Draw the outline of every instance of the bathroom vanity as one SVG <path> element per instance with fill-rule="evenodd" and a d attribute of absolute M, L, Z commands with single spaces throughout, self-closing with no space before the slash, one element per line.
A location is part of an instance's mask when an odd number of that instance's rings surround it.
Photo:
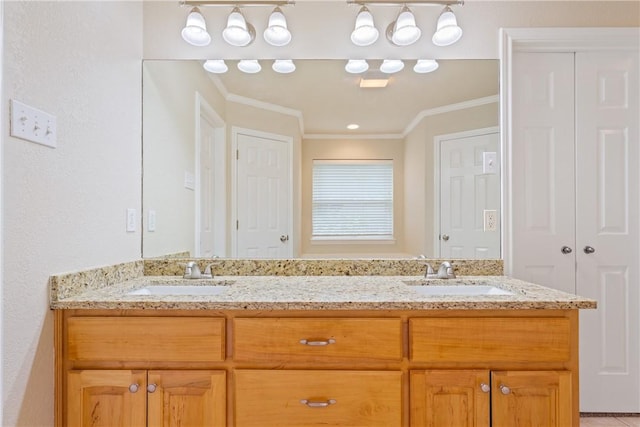
<path fill-rule="evenodd" d="M 595 308 L 595 301 L 509 278 L 497 276 L 464 277 L 447 281 L 426 281 L 419 276 L 228 276 L 205 281 L 186 281 L 178 277 L 144 276 L 100 288 L 70 293 L 52 301 L 56 322 L 56 425 L 188 425 L 284 427 L 323 426 L 517 426 L 521 425 L 578 426 L 578 309 Z M 220 287 L 209 295 L 156 295 L 153 287 L 186 285 Z M 421 292 L 430 286 L 442 286 L 439 294 Z M 469 287 L 483 288 L 478 295 L 468 294 Z M 150 294 L 135 294 L 142 289 L 150 290 Z"/>

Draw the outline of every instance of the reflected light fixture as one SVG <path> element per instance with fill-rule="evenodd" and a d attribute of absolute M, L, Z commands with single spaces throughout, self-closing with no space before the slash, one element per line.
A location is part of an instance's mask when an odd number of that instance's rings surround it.
<path fill-rule="evenodd" d="M 191 45 L 200 47 L 209 45 L 211 38 L 206 28 L 206 23 L 200 11 L 197 7 L 193 7 L 188 15 L 185 27 L 181 31 L 182 38 Z"/>
<path fill-rule="evenodd" d="M 386 34 L 388 40 L 393 44 L 400 46 L 407 46 L 417 42 L 421 35 L 421 30 L 416 25 L 415 17 L 409 8 L 404 4 L 396 20 L 394 21 L 388 26 Z"/>
<path fill-rule="evenodd" d="M 250 74 L 254 74 L 259 72 L 261 71 L 261 67 L 258 61 L 253 59 L 251 60 L 240 60 L 237 65 L 238 69 L 243 72 Z"/>
<path fill-rule="evenodd" d="M 223 59 L 217 59 L 215 60 L 206 60 L 203 65 L 204 69 L 209 72 L 219 74 L 224 73 L 228 71 L 228 67 Z"/>
<path fill-rule="evenodd" d="M 371 71 L 364 74 L 361 79 L 359 83 L 359 88 L 382 88 L 386 87 L 389 81 L 389 76 L 377 71 Z"/>
<path fill-rule="evenodd" d="M 457 42 L 462 37 L 462 29 L 457 24 L 457 20 L 453 12 L 449 6 L 446 6 L 440 15 L 437 22 L 437 28 L 432 38 L 432 42 L 437 46 L 448 46 Z"/>
<path fill-rule="evenodd" d="M 239 7 L 236 6 L 229 15 L 226 26 L 222 33 L 223 38 L 229 45 L 240 47 L 246 46 L 255 40 L 255 29 L 251 24 L 247 23 Z"/>
<path fill-rule="evenodd" d="M 402 60 L 394 59 L 385 59 L 380 67 L 380 71 L 384 73 L 389 74 L 395 73 L 400 71 L 404 68 L 404 64 Z"/>
<path fill-rule="evenodd" d="M 352 130 L 357 130 L 360 126 L 358 124 L 352 123 L 347 125 L 347 129 Z"/>
<path fill-rule="evenodd" d="M 365 72 L 369 69 L 369 65 L 366 60 L 362 59 L 350 59 L 346 65 L 345 70 L 349 73 L 353 74 L 357 74 Z"/>
<path fill-rule="evenodd" d="M 285 46 L 290 42 L 292 37 L 290 32 L 287 27 L 286 19 L 280 7 L 276 7 L 270 15 L 268 22 L 268 27 L 264 30 L 263 36 L 266 42 L 274 46 Z"/>
<path fill-rule="evenodd" d="M 292 60 L 288 59 L 279 59 L 274 61 L 272 68 L 275 72 L 286 74 L 294 72 L 296 69 L 296 67 Z"/>
<path fill-rule="evenodd" d="M 362 6 L 356 18 L 355 28 L 351 34 L 351 41 L 358 46 L 368 46 L 376 42 L 379 36 L 379 31 L 375 28 L 372 15 L 366 6 Z"/>
<path fill-rule="evenodd" d="M 417 73 L 429 73 L 434 71 L 438 69 L 439 65 L 437 61 L 432 59 L 418 59 L 413 69 Z"/>

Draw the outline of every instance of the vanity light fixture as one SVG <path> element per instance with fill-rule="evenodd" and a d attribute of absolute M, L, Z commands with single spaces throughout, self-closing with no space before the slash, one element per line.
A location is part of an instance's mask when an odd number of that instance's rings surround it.
<path fill-rule="evenodd" d="M 197 7 L 193 7 L 188 15 L 185 27 L 181 31 L 182 38 L 191 45 L 200 47 L 209 45 L 211 38 L 206 28 L 206 23 L 200 11 Z"/>
<path fill-rule="evenodd" d="M 418 41 L 421 35 L 421 31 L 419 27 L 417 27 L 415 17 L 409 8 L 404 4 L 396 20 L 391 23 L 387 28 L 386 35 L 388 40 L 393 44 L 399 46 L 408 46 Z"/>
<path fill-rule="evenodd" d="M 394 59 L 385 59 L 380 67 L 380 71 L 384 73 L 389 74 L 395 73 L 400 71 L 404 68 L 404 64 L 402 60 Z"/>
<path fill-rule="evenodd" d="M 203 65 L 203 68 L 207 71 L 212 73 L 219 74 L 224 73 L 228 71 L 228 67 L 223 59 L 217 59 L 215 60 L 206 60 Z"/>
<path fill-rule="evenodd" d="M 258 61 L 256 60 L 248 60 L 244 59 L 246 60 L 240 60 L 237 65 L 238 69 L 243 72 L 250 74 L 254 74 L 259 72 L 261 71 L 261 67 Z"/>
<path fill-rule="evenodd" d="M 280 7 L 276 7 L 270 15 L 269 17 L 268 26 L 264 31 L 263 36 L 266 42 L 274 46 L 285 46 L 290 42 L 292 37 L 290 32 L 288 29 L 286 19 Z"/>
<path fill-rule="evenodd" d="M 233 46 L 241 47 L 249 45 L 255 38 L 255 29 L 251 24 L 247 22 L 239 7 L 235 5 L 227 20 L 227 25 L 222 33 L 223 39 L 228 43 Z"/>
<path fill-rule="evenodd" d="M 457 42 L 462 36 L 462 28 L 457 24 L 457 20 L 451 8 L 447 5 L 443 10 L 438 19 L 437 24 L 437 28 L 432 38 L 432 42 L 437 46 L 448 46 Z"/>
<path fill-rule="evenodd" d="M 418 59 L 413 69 L 417 73 L 429 73 L 434 71 L 438 69 L 439 65 L 437 61 L 432 59 Z"/>
<path fill-rule="evenodd" d="M 345 70 L 349 73 L 353 74 L 357 74 L 365 72 L 369 69 L 369 65 L 366 60 L 362 59 L 350 59 L 346 65 Z"/>
<path fill-rule="evenodd" d="M 272 68 L 275 72 L 286 74 L 294 72 L 296 69 L 296 67 L 292 60 L 288 59 L 279 59 L 274 61 Z"/>
<path fill-rule="evenodd" d="M 379 32 L 374 25 L 373 17 L 372 15 L 366 6 L 362 6 L 356 18 L 355 28 L 351 34 L 351 41 L 358 46 L 368 46 L 376 42 L 379 36 Z"/>

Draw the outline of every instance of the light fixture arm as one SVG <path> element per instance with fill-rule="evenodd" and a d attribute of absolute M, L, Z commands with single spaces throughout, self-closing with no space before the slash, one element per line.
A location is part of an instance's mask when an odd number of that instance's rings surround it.
<path fill-rule="evenodd" d="M 240 7 L 251 6 L 280 6 L 295 5 L 295 0 L 249 0 L 245 1 L 229 0 L 182 0 L 178 3 L 182 6 L 194 6 L 198 7 L 215 6 L 236 6 Z"/>
<path fill-rule="evenodd" d="M 421 6 L 428 6 L 432 5 L 439 6 L 448 6 L 457 5 L 464 6 L 464 0 L 412 0 L 404 1 L 382 0 L 347 0 L 347 4 L 352 5 L 358 5 L 362 6 L 366 5 L 371 6 L 396 6 L 400 5 Z"/>

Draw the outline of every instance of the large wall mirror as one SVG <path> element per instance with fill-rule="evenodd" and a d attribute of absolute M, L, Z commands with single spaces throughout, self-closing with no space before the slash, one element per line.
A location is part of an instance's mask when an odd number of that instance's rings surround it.
<path fill-rule="evenodd" d="M 375 72 L 381 61 L 369 61 L 371 72 L 356 75 L 345 72 L 345 60 L 298 60 L 293 74 L 278 74 L 271 69 L 272 61 L 259 61 L 263 71 L 252 75 L 238 71 L 235 61 L 227 61 L 228 72 L 214 75 L 203 69 L 203 60 L 147 60 L 143 62 L 143 257 L 175 256 L 273 258 L 286 257 L 393 257 L 500 258 L 500 214 L 499 69 L 498 60 L 440 60 L 437 71 L 421 75 L 412 70 L 415 61 L 406 61 L 404 70 L 387 76 Z M 359 230 L 358 218 L 364 218 L 368 203 L 382 206 L 370 215 L 385 226 L 371 226 L 362 234 L 323 229 L 324 220 L 341 229 Z M 364 197 L 379 177 L 366 175 L 372 170 L 385 170 L 387 201 Z M 360 88 L 362 77 L 387 79 L 385 88 Z M 349 208 L 344 198 L 352 197 L 359 202 Z M 321 188 L 322 176 L 330 186 Z"/>

